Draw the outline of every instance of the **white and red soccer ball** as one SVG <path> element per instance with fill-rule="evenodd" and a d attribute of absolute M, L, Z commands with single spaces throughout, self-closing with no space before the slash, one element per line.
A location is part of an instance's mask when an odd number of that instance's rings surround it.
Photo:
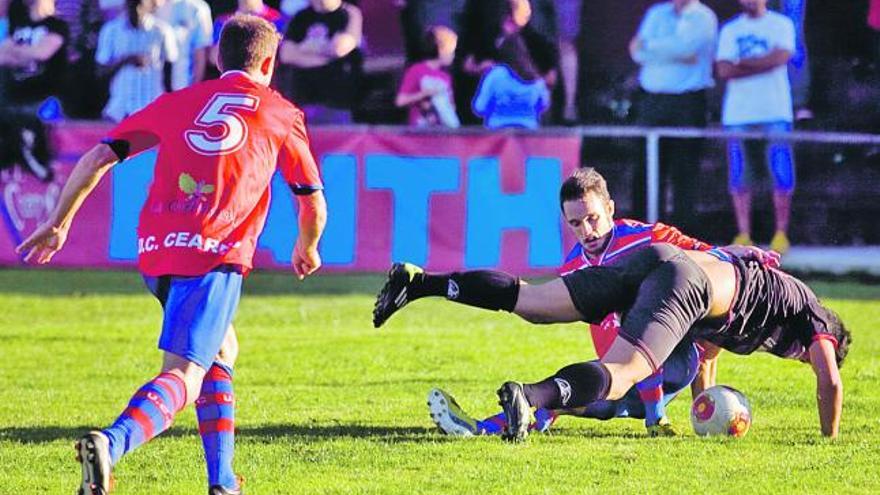
<path fill-rule="evenodd" d="M 696 434 L 702 436 L 726 435 L 736 437 L 742 437 L 747 433 L 751 424 L 751 409 L 748 399 L 740 392 L 734 388 L 722 385 L 718 385 L 707 389 L 702 392 L 694 399 L 691 409 L 691 421 Z"/>

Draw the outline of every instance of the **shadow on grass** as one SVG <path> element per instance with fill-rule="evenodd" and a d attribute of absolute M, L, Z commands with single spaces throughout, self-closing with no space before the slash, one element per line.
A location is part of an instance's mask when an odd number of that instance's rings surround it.
<path fill-rule="evenodd" d="M 432 442 L 442 441 L 448 438 L 438 435 L 434 429 L 425 427 L 385 426 L 354 424 L 270 424 L 258 426 L 245 426 L 236 428 L 236 436 L 240 439 L 249 439 L 265 442 L 283 439 L 307 443 L 320 442 L 332 439 L 362 439 L 379 441 L 383 443 L 397 443 Z M 66 440 L 73 442 L 88 431 L 95 429 L 95 426 L 36 426 L 32 427 L 12 427 L 0 428 L 0 442 L 15 442 L 27 445 L 49 443 Z M 160 436 L 174 438 L 191 436 L 198 437 L 197 429 L 190 427 L 173 427 Z"/>
<path fill-rule="evenodd" d="M 0 294 L 41 296 L 46 297 L 83 297 L 106 294 L 121 295 L 149 295 L 139 273 L 135 271 L 111 270 L 65 270 L 38 268 L 22 269 L 0 269 Z M 377 274 L 320 274 L 300 282 L 290 273 L 255 271 L 245 282 L 243 288 L 245 297 L 287 295 L 306 297 L 316 295 L 375 295 L 382 285 L 384 276 Z"/>

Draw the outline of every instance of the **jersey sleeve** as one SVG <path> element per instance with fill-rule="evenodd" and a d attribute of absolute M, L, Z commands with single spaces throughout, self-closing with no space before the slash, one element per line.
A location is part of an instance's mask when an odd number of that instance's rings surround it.
<path fill-rule="evenodd" d="M 109 133 L 104 141 L 126 141 L 129 145 L 129 156 L 133 156 L 159 144 L 160 138 L 158 131 L 162 126 L 161 122 L 164 120 L 161 109 L 167 97 L 163 95 L 141 110 L 125 118 Z"/>
<path fill-rule="evenodd" d="M 672 244 L 684 250 L 691 250 L 706 251 L 715 247 L 692 237 L 686 235 L 676 228 L 659 222 L 652 227 L 652 243 L 667 243 Z"/>
<path fill-rule="evenodd" d="M 322 190 L 323 186 L 317 164 L 311 152 L 302 113 L 298 114 L 290 132 L 282 144 L 278 160 L 278 167 L 294 194 L 309 194 L 315 191 Z"/>

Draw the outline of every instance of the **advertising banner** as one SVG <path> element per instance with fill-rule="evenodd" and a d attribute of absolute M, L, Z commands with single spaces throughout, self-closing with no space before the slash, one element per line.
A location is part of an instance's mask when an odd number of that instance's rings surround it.
<path fill-rule="evenodd" d="M 434 270 L 493 267 L 521 274 L 551 273 L 574 242 L 563 227 L 558 202 L 558 187 L 579 161 L 580 140 L 575 136 L 510 133 L 438 134 L 410 133 L 403 129 L 358 127 L 311 129 L 311 147 L 320 164 L 329 210 L 328 224 L 320 248 L 325 270 L 337 272 L 373 272 L 386 270 L 392 261 L 410 261 Z M 133 267 L 137 254 L 136 224 L 152 178 L 155 152 L 151 150 L 115 167 L 87 200 L 74 223 L 67 245 L 53 260 L 53 265 L 68 267 Z M 110 128 L 103 125 L 74 123 L 56 127 L 54 138 L 59 153 L 55 179 L 48 185 L 17 169 L 0 174 L 2 201 L 0 208 L 0 264 L 10 267 L 21 263 L 12 248 L 42 221 L 55 204 L 65 181 L 79 156 L 100 140 Z M 296 202 L 278 173 L 272 183 L 272 201 L 266 227 L 258 243 L 256 267 L 270 269 L 288 269 L 297 230 Z"/>

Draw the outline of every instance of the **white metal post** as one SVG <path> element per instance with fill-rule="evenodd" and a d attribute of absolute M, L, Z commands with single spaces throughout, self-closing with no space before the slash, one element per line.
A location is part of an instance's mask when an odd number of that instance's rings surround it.
<path fill-rule="evenodd" d="M 652 223 L 657 221 L 659 217 L 659 199 L 660 189 L 659 166 L 659 134 L 655 131 L 649 131 L 646 135 L 646 186 L 647 190 L 646 199 L 646 203 L 647 221 Z"/>

